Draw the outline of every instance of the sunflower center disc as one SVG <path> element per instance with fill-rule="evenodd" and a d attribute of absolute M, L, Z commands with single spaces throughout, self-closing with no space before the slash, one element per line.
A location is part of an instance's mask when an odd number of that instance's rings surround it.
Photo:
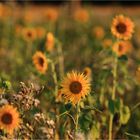
<path fill-rule="evenodd" d="M 117 31 L 120 33 L 125 33 L 126 31 L 126 25 L 123 23 L 119 23 L 116 27 Z"/>
<path fill-rule="evenodd" d="M 121 45 L 119 45 L 118 50 L 119 52 L 123 51 L 123 46 Z"/>
<path fill-rule="evenodd" d="M 7 113 L 3 114 L 3 115 L 1 119 L 1 121 L 5 124 L 11 124 L 12 122 L 12 115 L 10 113 Z"/>
<path fill-rule="evenodd" d="M 28 37 L 31 37 L 32 36 L 31 32 L 29 32 L 27 33 Z"/>
<path fill-rule="evenodd" d="M 82 88 L 82 86 L 80 82 L 76 81 L 75 81 L 71 83 L 70 86 L 70 91 L 75 94 L 79 94 L 81 92 Z"/>
<path fill-rule="evenodd" d="M 41 58 L 38 59 L 40 65 L 43 67 L 44 62 L 45 61 Z"/>

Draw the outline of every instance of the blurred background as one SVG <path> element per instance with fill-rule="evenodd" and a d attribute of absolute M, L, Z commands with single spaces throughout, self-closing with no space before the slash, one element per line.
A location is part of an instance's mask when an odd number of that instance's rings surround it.
<path fill-rule="evenodd" d="M 74 0 L 68 1 L 64 0 L 58 1 L 54 1 L 46 0 L 42 1 L 38 0 L 1 0 L 0 7 L 0 77 L 10 81 L 14 90 L 18 90 L 19 82 L 32 83 L 37 87 L 41 85 L 45 86 L 44 92 L 40 98 L 41 102 L 42 108 L 57 108 L 57 105 L 55 106 L 54 98 L 50 96 L 54 88 L 54 86 L 50 65 L 45 75 L 40 74 L 36 69 L 32 61 L 32 57 L 37 51 L 41 51 L 46 54 L 47 58 L 51 59 L 55 63 L 58 81 L 62 79 L 59 73 L 59 54 L 58 45 L 61 44 L 62 50 L 62 55 L 64 58 L 64 71 L 65 75 L 69 71 L 75 69 L 82 72 L 87 67 L 91 68 L 92 73 L 91 77 L 92 81 L 92 88 L 94 89 L 95 95 L 94 93 L 85 101 L 89 105 L 94 105 L 99 109 L 107 111 L 107 102 L 111 95 L 112 85 L 112 67 L 113 63 L 112 59 L 111 48 L 115 40 L 111 33 L 111 26 L 112 20 L 117 14 L 122 14 L 131 18 L 135 25 L 135 30 L 132 38 L 130 42 L 131 50 L 127 56 L 120 58 L 118 77 L 117 97 L 118 97 L 125 101 L 123 102 L 131 108 L 140 101 L 140 75 L 136 76 L 137 69 L 140 65 L 140 1 L 118 1 L 112 0 L 108 1 L 80 0 Z M 80 122 L 83 122 L 81 128 L 85 133 L 89 131 L 88 127 L 91 126 L 91 130 L 96 131 L 96 138 L 99 138 L 99 132 L 104 139 L 104 132 L 106 136 L 107 125 L 106 127 L 108 119 L 103 116 L 98 117 L 99 114 L 94 113 L 94 115 L 89 112 L 81 115 L 83 120 Z M 124 133 L 127 131 L 133 134 L 139 134 L 140 130 L 140 126 L 138 122 L 140 121 L 140 113 L 139 109 L 136 109 L 128 122 L 120 127 L 118 133 L 117 138 L 125 138 Z M 48 33 L 52 33 L 50 39 L 55 38 L 53 51 L 48 50 L 46 46 L 48 39 L 47 37 Z M 100 100 L 101 90 L 104 90 L 105 96 Z M 60 125 L 61 129 L 60 135 L 63 135 L 65 128 Z M 94 124 L 102 128 L 100 132 L 98 129 Z M 60 112 L 64 112 L 63 107 L 60 107 Z"/>

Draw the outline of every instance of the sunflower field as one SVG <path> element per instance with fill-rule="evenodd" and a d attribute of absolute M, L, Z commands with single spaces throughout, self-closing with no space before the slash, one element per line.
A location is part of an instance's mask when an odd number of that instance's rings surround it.
<path fill-rule="evenodd" d="M 29 3 L 19 4 L 13 1 L 5 2 L 0 2 L 0 140 L 91 140 L 97 140 L 101 139 L 112 140 L 118 139 L 123 140 L 127 140 L 131 139 L 136 140 L 140 140 L 140 46 L 140 11 L 139 6 L 135 7 L 129 7 L 118 5 L 103 7 L 92 5 L 81 4 L 80 1 L 75 1 L 71 0 L 58 6 L 46 5 L 34 5 Z"/>

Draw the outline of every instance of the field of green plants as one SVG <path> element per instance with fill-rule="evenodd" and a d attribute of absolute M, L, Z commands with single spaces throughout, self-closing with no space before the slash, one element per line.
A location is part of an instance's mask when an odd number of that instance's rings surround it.
<path fill-rule="evenodd" d="M 138 12 L 136 15 L 125 12 L 113 12 L 105 15 L 104 9 L 100 8 L 100 13 L 96 13 L 93 7 L 86 5 L 81 5 L 77 3 L 73 4 L 69 3 L 59 6 L 42 6 L 36 7 L 29 5 L 20 6 L 13 2 L 9 3 L 0 3 L 0 139 L 5 140 L 15 139 L 32 140 L 38 139 L 45 140 L 92 140 L 105 139 L 112 140 L 117 139 L 126 140 L 131 139 L 136 140 L 140 139 L 140 48 L 140 22 Z"/>

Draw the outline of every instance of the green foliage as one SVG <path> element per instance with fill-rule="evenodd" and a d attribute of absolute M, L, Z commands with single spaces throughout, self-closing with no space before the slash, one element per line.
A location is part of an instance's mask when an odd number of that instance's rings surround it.
<path fill-rule="evenodd" d="M 122 125 L 123 123 L 123 125 L 128 123 L 128 121 L 130 118 L 131 113 L 129 107 L 127 106 L 123 106 L 120 110 L 120 121 Z"/>
<path fill-rule="evenodd" d="M 118 113 L 121 107 L 121 102 L 119 98 L 118 98 L 115 100 L 110 99 L 108 103 L 109 111 L 113 114 L 117 113 L 117 111 Z"/>
<path fill-rule="evenodd" d="M 3 89 L 9 90 L 11 87 L 11 82 L 3 79 L 1 77 L 0 80 L 0 88 L 5 88 Z"/>

